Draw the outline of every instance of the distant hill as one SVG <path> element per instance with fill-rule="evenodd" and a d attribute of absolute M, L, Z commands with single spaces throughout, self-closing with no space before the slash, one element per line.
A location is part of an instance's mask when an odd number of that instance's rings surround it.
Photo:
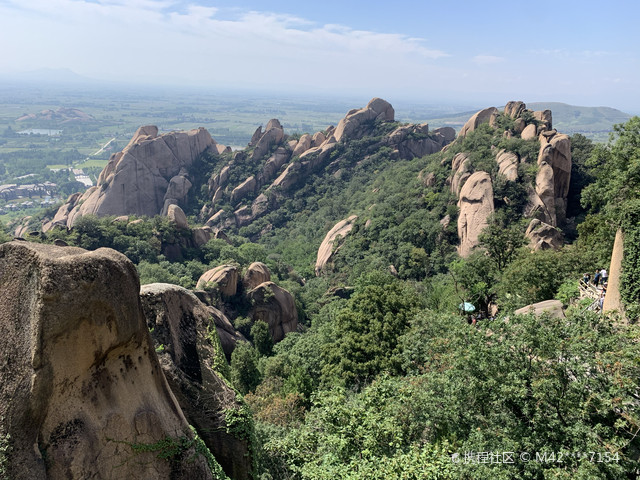
<path fill-rule="evenodd" d="M 528 105 L 531 110 L 543 110 L 547 109 L 552 110 L 553 114 L 554 127 L 567 134 L 580 133 L 597 140 L 606 140 L 614 124 L 623 123 L 630 119 L 631 115 L 616 109 L 608 107 L 587 107 L 575 106 L 557 102 L 535 102 Z M 604 135 L 603 139 L 597 138 Z"/>
<path fill-rule="evenodd" d="M 43 110 L 37 113 L 26 114 L 16 119 L 17 122 L 24 122 L 33 121 L 41 123 L 45 123 L 49 122 L 58 125 L 62 125 L 70 123 L 83 123 L 95 121 L 94 117 L 86 113 L 79 109 L 73 108 L 65 108 L 61 107 L 54 111 L 50 109 Z"/>
<path fill-rule="evenodd" d="M 610 107 L 589 107 L 575 106 L 557 102 L 532 102 L 526 105 L 530 110 L 543 110 L 548 109 L 553 112 L 553 127 L 564 133 L 570 134 L 580 133 L 595 141 L 605 142 L 614 124 L 623 123 L 630 119 L 631 115 Z M 434 118 L 429 118 L 428 121 L 432 127 L 449 126 L 459 130 L 474 112 L 466 111 L 448 117 Z"/>

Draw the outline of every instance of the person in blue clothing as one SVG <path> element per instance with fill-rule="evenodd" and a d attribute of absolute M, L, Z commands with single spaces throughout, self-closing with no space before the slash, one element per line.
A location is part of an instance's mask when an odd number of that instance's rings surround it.
<path fill-rule="evenodd" d="M 600 281 L 601 275 L 601 269 L 596 269 L 593 282 L 596 287 L 598 286 Z"/>

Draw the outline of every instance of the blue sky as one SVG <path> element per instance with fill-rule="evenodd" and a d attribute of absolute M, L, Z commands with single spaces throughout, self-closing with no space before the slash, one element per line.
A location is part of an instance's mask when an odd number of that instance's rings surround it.
<path fill-rule="evenodd" d="M 398 0 L 394 2 L 334 0 L 315 2 L 273 0 L 269 2 L 199 0 L 0 0 L 0 42 L 4 46 L 0 61 L 0 75 L 47 68 L 68 69 L 85 77 L 126 83 L 201 86 L 217 89 L 239 88 L 297 94 L 311 92 L 342 97 L 353 95 L 426 103 L 450 103 L 498 106 L 511 99 L 533 101 L 557 101 L 588 106 L 611 106 L 633 113 L 640 113 L 640 3 L 635 1 L 560 1 L 556 2 L 480 1 L 435 2 Z"/>

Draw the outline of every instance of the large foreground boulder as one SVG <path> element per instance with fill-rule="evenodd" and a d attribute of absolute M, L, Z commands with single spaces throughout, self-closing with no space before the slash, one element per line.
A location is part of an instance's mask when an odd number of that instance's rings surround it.
<path fill-rule="evenodd" d="M 252 465 L 247 439 L 229 433 L 226 418 L 226 411 L 240 409 L 242 405 L 235 392 L 220 376 L 227 365 L 217 336 L 220 330 L 226 333 L 231 324 L 221 313 L 214 308 L 203 304 L 192 292 L 180 286 L 158 283 L 142 286 L 141 291 L 141 300 L 149 328 L 157 350 L 161 366 L 169 384 L 190 424 L 194 426 L 227 475 L 236 480 L 249 479 Z M 216 320 L 223 316 L 227 324 L 227 329 L 219 327 Z M 237 339 L 244 338 L 236 332 Z"/>
<path fill-rule="evenodd" d="M 61 247 L 16 241 L 0 245 L 0 431 L 9 434 L 12 450 L 8 457 L 8 477 L 15 479 L 123 478 L 170 479 L 212 478 L 206 460 L 195 449 L 191 430 L 164 376 L 150 339 L 138 294 L 139 282 L 134 266 L 125 256 L 109 249 L 99 249 L 93 252 L 71 247 Z M 164 458 L 159 457 L 162 446 L 170 444 L 182 446 Z"/>

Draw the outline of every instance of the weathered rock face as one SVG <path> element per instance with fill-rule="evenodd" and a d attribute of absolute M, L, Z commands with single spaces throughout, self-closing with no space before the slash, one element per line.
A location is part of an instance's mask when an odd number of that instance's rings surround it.
<path fill-rule="evenodd" d="M 265 282 L 269 282 L 271 279 L 270 272 L 268 268 L 264 263 L 260 262 L 254 262 L 247 267 L 246 271 L 243 277 L 243 284 L 246 291 L 252 290 L 259 285 Z"/>
<path fill-rule="evenodd" d="M 348 218 L 339 222 L 328 232 L 319 248 L 315 268 L 316 275 L 319 276 L 335 252 L 339 248 L 340 240 L 346 236 L 353 228 L 357 215 L 353 215 Z"/>
<path fill-rule="evenodd" d="M 564 223 L 566 216 L 567 202 L 571 173 L 571 146 L 569 137 L 564 134 L 559 134 L 553 130 L 540 134 L 540 150 L 538 158 L 538 173 L 536 177 L 536 193 L 542 204 L 541 214 L 542 220 L 554 226 L 559 226 Z"/>
<path fill-rule="evenodd" d="M 108 164 L 100 174 L 97 186 L 91 188 L 74 204 L 68 204 L 61 207 L 63 217 L 65 210 L 71 210 L 67 216 L 67 226 L 71 226 L 78 217 L 89 214 L 101 216 L 110 215 L 157 215 L 162 212 L 166 199 L 174 199 L 178 201 L 186 195 L 190 186 L 184 174 L 198 156 L 208 149 L 214 147 L 216 143 L 204 128 L 183 132 L 173 132 L 158 136 L 157 126 L 140 127 L 125 149 L 111 156 Z"/>
<path fill-rule="evenodd" d="M 206 244 L 209 240 L 213 237 L 214 233 L 211 227 L 206 226 L 198 228 L 192 230 L 192 238 L 195 245 L 199 247 Z"/>
<path fill-rule="evenodd" d="M 42 230 L 45 233 L 55 226 L 67 226 L 69 216 L 74 207 L 83 195 L 80 193 L 74 193 L 68 197 L 66 203 L 61 206 L 58 210 L 53 219 L 49 222 L 44 224 Z"/>
<path fill-rule="evenodd" d="M 509 101 L 505 106 L 504 110 L 504 114 L 511 117 L 515 119 L 521 116 L 524 111 L 525 111 L 526 107 L 525 103 L 521 101 Z"/>
<path fill-rule="evenodd" d="M 537 132 L 537 128 L 535 124 L 530 124 L 525 127 L 521 133 L 521 138 L 524 140 L 531 140 L 537 137 L 538 133 Z"/>
<path fill-rule="evenodd" d="M 545 110 L 543 111 L 535 111 L 533 114 L 535 119 L 542 122 L 542 131 L 547 131 L 553 129 L 552 122 L 552 114 L 551 110 Z"/>
<path fill-rule="evenodd" d="M 157 359 L 145 322 L 138 294 L 139 284 L 134 266 L 126 257 L 108 248 L 89 252 L 77 248 L 12 242 L 0 245 L 0 324 L 3 333 L 0 337 L 0 431 L 10 433 L 13 450 L 8 459 L 9 476 L 16 479 L 121 478 L 211 478 L 205 459 L 196 453 L 193 447 L 187 448 L 171 462 L 158 458 L 157 452 L 134 452 L 132 444 L 152 444 L 168 438 L 193 437 L 186 420 L 170 389 Z"/>
<path fill-rule="evenodd" d="M 374 98 L 368 103 L 366 107 L 358 110 L 352 110 L 339 122 L 333 135 L 337 143 L 344 138 L 356 138 L 363 133 L 361 128 L 365 127 L 367 122 L 378 120 L 387 121 L 393 121 L 395 113 L 393 107 L 387 102 L 379 98 Z"/>
<path fill-rule="evenodd" d="M 470 132 L 475 130 L 478 126 L 484 123 L 489 123 L 493 115 L 494 118 L 498 111 L 495 107 L 490 107 L 482 110 L 473 115 L 465 124 L 462 128 L 459 133 L 459 137 L 464 137 Z"/>
<path fill-rule="evenodd" d="M 188 229 L 188 225 L 187 218 L 183 210 L 177 205 L 168 205 L 167 216 L 171 222 L 175 224 L 176 227 L 183 229 Z"/>
<path fill-rule="evenodd" d="M 624 249 L 624 235 L 621 229 L 617 230 L 610 263 L 607 290 L 603 306 L 603 312 L 617 311 L 623 313 L 624 311 L 620 290 L 622 271 L 622 265 Z"/>
<path fill-rule="evenodd" d="M 307 150 L 312 147 L 312 138 L 309 134 L 305 134 L 301 136 L 292 152 L 292 156 L 298 156 Z"/>
<path fill-rule="evenodd" d="M 499 173 L 505 176 L 508 180 L 512 181 L 516 181 L 518 177 L 518 169 L 519 159 L 517 154 L 513 152 L 506 151 L 502 149 L 497 152 L 496 157 L 496 161 L 499 167 Z"/>
<path fill-rule="evenodd" d="M 250 161 L 262 158 L 269 150 L 273 145 L 281 143 L 284 138 L 284 132 L 280 123 L 277 119 L 273 119 L 268 122 L 264 133 L 262 133 L 261 126 L 254 134 L 250 146 L 255 145 L 255 148 L 251 155 Z M 254 142 L 254 138 L 260 138 Z"/>
<path fill-rule="evenodd" d="M 545 250 L 550 249 L 559 250 L 563 245 L 564 241 L 564 237 L 561 231 L 557 228 L 543 222 L 537 219 L 532 219 L 526 231 L 525 235 L 529 240 L 529 247 L 533 250 Z"/>
<path fill-rule="evenodd" d="M 238 271 L 236 267 L 231 265 L 221 265 L 204 273 L 199 279 L 195 288 L 206 289 L 208 288 L 207 284 L 215 284 L 218 291 L 223 295 L 229 297 L 234 296 L 237 290 L 238 276 Z"/>
<path fill-rule="evenodd" d="M 277 173 L 280 169 L 289 159 L 292 154 L 287 150 L 281 147 L 278 147 L 272 156 L 267 161 L 264 166 L 261 174 L 259 178 L 259 183 L 263 185 L 274 179 Z"/>
<path fill-rule="evenodd" d="M 472 174 L 465 183 L 461 190 L 458 205 L 460 213 L 458 219 L 458 235 L 460 239 L 460 245 L 458 251 L 461 257 L 465 257 L 469 256 L 478 243 L 478 236 L 481 232 L 488 224 L 488 217 L 494 212 L 493 191 L 492 182 L 488 173 L 479 171 Z"/>
<path fill-rule="evenodd" d="M 164 197 L 165 204 L 169 200 L 173 203 L 183 202 L 186 198 L 189 191 L 193 184 L 188 179 L 186 170 L 183 169 L 180 174 L 175 176 L 170 179 L 168 187 Z"/>
<path fill-rule="evenodd" d="M 250 176 L 233 190 L 231 196 L 231 203 L 236 204 L 243 198 L 251 194 L 255 191 L 256 185 L 256 181 L 254 176 Z"/>
<path fill-rule="evenodd" d="M 285 334 L 296 330 L 298 323 L 298 317 L 294 299 L 292 295 L 286 290 L 269 281 L 259 285 L 248 293 L 248 297 L 253 305 L 249 315 L 253 322 L 263 321 L 268 324 L 270 333 L 274 343 L 280 341 L 284 338 Z"/>
<path fill-rule="evenodd" d="M 452 160 L 452 166 L 451 189 L 452 193 L 459 195 L 461 188 L 471 175 L 469 164 L 470 163 L 469 154 L 461 152 L 455 155 Z"/>
<path fill-rule="evenodd" d="M 222 208 L 209 218 L 205 224 L 207 226 L 211 226 L 215 225 L 221 221 L 225 214 L 225 212 Z"/>
<path fill-rule="evenodd" d="M 396 149 L 398 157 L 404 159 L 410 159 L 423 156 L 440 151 L 443 147 L 451 141 L 451 130 L 453 130 L 453 135 L 455 138 L 455 130 L 445 128 L 436 130 L 430 136 L 428 123 L 417 125 L 407 125 L 399 127 L 390 134 L 387 138 L 387 143 L 391 146 Z"/>
<path fill-rule="evenodd" d="M 142 305 L 156 348 L 163 350 L 158 356 L 166 378 L 189 423 L 194 426 L 227 475 L 234 479 L 250 479 L 251 461 L 247 440 L 227 432 L 226 410 L 239 409 L 241 405 L 234 390 L 220 377 L 220 373 L 213 370 L 212 365 L 226 361 L 222 356 L 216 338 L 212 336 L 211 331 L 222 331 L 227 334 L 231 324 L 219 311 L 202 303 L 193 293 L 181 287 L 167 284 L 150 284 L 142 287 L 141 292 Z M 216 318 L 224 318 L 226 324 L 222 328 L 214 323 Z M 238 332 L 234 332 L 236 341 L 243 337 Z"/>

